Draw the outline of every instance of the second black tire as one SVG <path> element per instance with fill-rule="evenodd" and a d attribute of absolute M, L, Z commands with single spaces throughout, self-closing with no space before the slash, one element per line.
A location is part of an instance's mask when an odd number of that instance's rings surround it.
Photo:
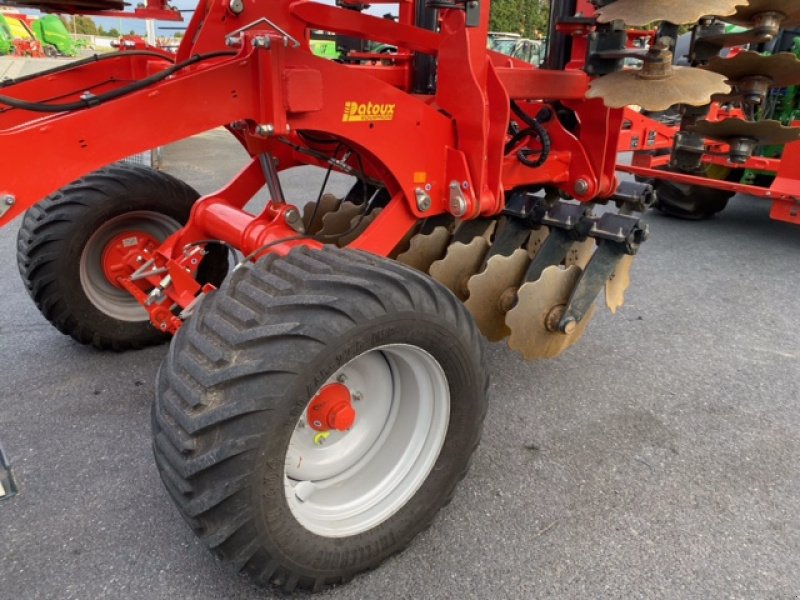
<path fill-rule="evenodd" d="M 147 314 L 130 295 L 103 279 L 100 261 L 103 241 L 126 229 L 143 229 L 161 242 L 188 220 L 191 209 L 199 195 L 193 188 L 172 176 L 141 166 L 118 164 L 94 172 L 54 193 L 27 211 L 18 234 L 17 259 L 19 270 L 28 292 L 41 312 L 58 330 L 80 342 L 102 349 L 128 350 L 165 342 L 170 338 L 150 324 Z M 202 282 L 218 286 L 228 273 L 228 252 L 223 246 L 211 245 L 199 268 L 198 277 Z"/>

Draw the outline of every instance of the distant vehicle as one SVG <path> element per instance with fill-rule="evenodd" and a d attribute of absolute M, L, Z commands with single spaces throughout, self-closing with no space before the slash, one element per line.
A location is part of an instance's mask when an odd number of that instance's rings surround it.
<path fill-rule="evenodd" d="M 517 34 L 494 32 L 490 32 L 488 39 L 488 47 L 492 50 L 526 62 L 535 66 L 539 66 L 544 61 L 546 49 L 546 42 L 524 38 Z"/>
<path fill-rule="evenodd" d="M 31 28 L 38 41 L 43 45 L 45 53 L 49 56 L 59 55 L 71 57 L 76 56 L 77 50 L 75 42 L 61 19 L 57 15 L 45 15 L 32 22 Z"/>
<path fill-rule="evenodd" d="M 7 23 L 2 14 L 0 14 L 0 55 L 6 55 L 14 52 L 13 38 Z"/>
<path fill-rule="evenodd" d="M 2 16 L 7 27 L 11 35 L 15 54 L 22 56 L 39 57 L 44 55 L 42 45 L 36 38 L 33 32 L 27 23 L 25 15 L 16 15 L 4 14 Z"/>
<path fill-rule="evenodd" d="M 341 54 L 337 48 L 335 40 L 324 40 L 322 39 L 318 40 L 312 39 L 310 42 L 310 48 L 313 54 L 320 57 L 334 60 L 338 60 Z"/>

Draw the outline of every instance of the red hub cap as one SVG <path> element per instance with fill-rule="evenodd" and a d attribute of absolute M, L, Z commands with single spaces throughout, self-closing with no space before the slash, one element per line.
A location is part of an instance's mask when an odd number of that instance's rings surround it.
<path fill-rule="evenodd" d="M 328 431 L 332 430 L 345 431 L 350 429 L 354 424 L 356 413 L 352 406 L 350 390 L 344 385 L 340 383 L 334 383 L 324 386 L 314 398 L 307 410 L 307 420 L 310 427 L 318 431 Z"/>
<path fill-rule="evenodd" d="M 105 275 L 109 282 L 120 289 L 125 289 L 118 281 L 123 277 L 128 277 L 142 264 L 147 260 L 146 255 L 151 254 L 161 243 L 147 232 L 133 230 L 118 234 L 107 243 L 102 256 L 102 267 Z"/>

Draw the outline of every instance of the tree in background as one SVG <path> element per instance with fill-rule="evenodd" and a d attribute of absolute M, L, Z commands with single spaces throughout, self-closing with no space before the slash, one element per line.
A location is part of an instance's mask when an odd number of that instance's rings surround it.
<path fill-rule="evenodd" d="M 490 30 L 500 32 L 517 33 L 525 37 L 534 38 L 541 38 L 546 35 L 550 6 L 549 0 L 493 0 L 491 5 Z"/>
<path fill-rule="evenodd" d="M 98 28 L 94 21 L 89 17 L 76 15 L 70 18 L 62 15 L 61 18 L 68 30 L 73 33 L 87 35 L 102 35 L 102 32 Z"/>

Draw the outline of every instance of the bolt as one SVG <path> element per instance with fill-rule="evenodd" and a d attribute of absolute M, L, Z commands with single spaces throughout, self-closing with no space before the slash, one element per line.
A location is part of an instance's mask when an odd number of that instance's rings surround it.
<path fill-rule="evenodd" d="M 466 200 L 460 190 L 459 182 L 453 181 L 450 185 L 450 201 L 449 208 L 452 215 L 456 217 L 462 217 L 467 211 L 468 206 Z"/>
<path fill-rule="evenodd" d="M 300 218 L 300 212 L 295 208 L 289 208 L 285 213 L 285 219 L 288 224 L 292 224 L 297 223 Z"/>
<path fill-rule="evenodd" d="M 577 195 L 584 195 L 588 193 L 590 189 L 589 183 L 584 179 L 578 179 L 575 183 L 574 190 Z"/>
<path fill-rule="evenodd" d="M 416 188 L 415 192 L 417 207 L 421 212 L 425 212 L 431 208 L 432 202 L 430 196 L 426 192 L 426 191 L 420 188 Z"/>
<path fill-rule="evenodd" d="M 231 47 L 237 47 L 241 45 L 241 37 L 237 36 L 230 36 L 226 38 L 225 42 L 226 46 Z"/>
<path fill-rule="evenodd" d="M 313 423 L 314 426 L 316 427 L 320 427 L 322 426 L 322 422 L 319 420 L 315 420 Z"/>
<path fill-rule="evenodd" d="M 190 261 L 192 265 L 196 265 L 198 264 L 198 260 L 195 258 L 194 258 Z"/>
<path fill-rule="evenodd" d="M 426 192 L 430 192 L 432 190 L 432 186 L 430 183 L 426 183 L 428 184 L 425 184 L 424 188 Z"/>
<path fill-rule="evenodd" d="M 254 132 L 258 135 L 267 137 L 273 135 L 274 131 L 274 126 L 271 124 L 260 124 L 262 125 L 257 125 Z"/>
<path fill-rule="evenodd" d="M 160 328 L 162 331 L 167 329 L 167 324 L 163 322 L 160 324 Z"/>
<path fill-rule="evenodd" d="M 568 335 L 574 332 L 577 326 L 577 320 L 573 317 L 567 317 L 564 321 L 560 326 L 560 328 L 563 333 Z"/>
<path fill-rule="evenodd" d="M 256 48 L 263 48 L 268 49 L 270 46 L 270 38 L 262 36 L 258 36 L 253 38 L 252 45 Z"/>
<path fill-rule="evenodd" d="M 361 392 L 357 391 L 351 394 L 352 400 L 357 402 L 362 400 L 363 396 Z"/>
<path fill-rule="evenodd" d="M 242 0 L 230 0 L 229 4 L 229 8 L 234 14 L 238 15 L 242 13 L 244 9 L 244 4 Z"/>
<path fill-rule="evenodd" d="M 346 375 L 342 373 L 337 376 L 336 379 L 338 382 L 343 384 L 347 381 L 347 377 Z"/>
<path fill-rule="evenodd" d="M 469 188 L 469 184 L 467 181 L 463 181 L 465 182 L 462 182 L 462 187 L 464 190 L 468 190 Z"/>

